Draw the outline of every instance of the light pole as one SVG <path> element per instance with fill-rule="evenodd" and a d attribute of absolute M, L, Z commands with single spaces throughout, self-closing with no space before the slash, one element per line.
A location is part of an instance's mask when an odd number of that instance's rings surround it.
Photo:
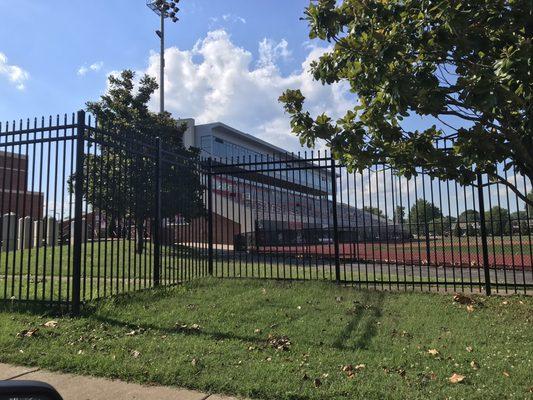
<path fill-rule="evenodd" d="M 165 46 L 165 19 L 170 18 L 175 23 L 178 21 L 177 14 L 179 10 L 178 6 L 179 0 L 147 0 L 147 6 L 160 16 L 160 30 L 156 30 L 156 33 L 160 39 L 160 112 L 163 113 L 165 109 L 164 104 L 164 78 L 165 60 L 164 56 Z"/>

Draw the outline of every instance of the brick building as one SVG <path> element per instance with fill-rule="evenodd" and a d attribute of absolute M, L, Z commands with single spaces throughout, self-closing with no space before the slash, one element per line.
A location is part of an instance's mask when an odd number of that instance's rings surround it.
<path fill-rule="evenodd" d="M 15 213 L 19 218 L 27 216 L 31 216 L 34 219 L 43 218 L 43 210 L 44 198 L 43 194 L 29 190 L 28 185 L 28 156 L 0 151 L 0 216 L 9 213 Z"/>

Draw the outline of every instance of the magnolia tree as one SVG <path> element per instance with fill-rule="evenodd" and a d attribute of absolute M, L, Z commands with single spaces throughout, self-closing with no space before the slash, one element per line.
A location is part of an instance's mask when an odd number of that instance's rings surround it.
<path fill-rule="evenodd" d="M 313 0 L 304 13 L 309 25 L 311 38 L 332 42 L 332 48 L 310 66 L 315 79 L 326 85 L 346 81 L 358 100 L 338 121 L 323 113 L 315 118 L 305 111 L 305 98 L 299 90 L 287 90 L 280 98 L 291 117 L 292 130 L 300 137 L 302 143 L 311 146 L 319 139 L 327 141 L 334 156 L 354 169 L 362 170 L 376 163 L 389 163 L 405 177 L 416 175 L 416 168 L 422 168 L 432 177 L 457 180 L 464 184 L 475 182 L 477 172 L 488 174 L 492 182 L 504 184 L 530 206 L 533 202 L 506 175 L 509 168 L 533 180 L 532 73 L 532 0 L 449 0 L 433 1 L 411 0 Z M 419 129 L 411 129 L 405 122 L 408 117 L 417 118 Z"/>

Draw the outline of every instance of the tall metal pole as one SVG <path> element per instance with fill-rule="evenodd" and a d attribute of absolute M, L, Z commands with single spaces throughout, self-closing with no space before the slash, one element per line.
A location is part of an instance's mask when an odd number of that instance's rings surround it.
<path fill-rule="evenodd" d="M 163 113 L 165 111 L 164 100 L 164 81 L 165 59 L 165 53 L 164 55 L 165 47 L 165 30 L 164 32 L 165 24 L 165 15 L 163 11 L 160 18 L 161 19 L 161 23 L 160 32 L 161 32 L 160 39 L 161 43 L 160 56 L 160 113 Z"/>

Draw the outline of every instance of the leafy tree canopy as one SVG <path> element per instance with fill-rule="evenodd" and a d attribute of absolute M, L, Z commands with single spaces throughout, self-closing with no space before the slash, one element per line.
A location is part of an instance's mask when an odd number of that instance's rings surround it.
<path fill-rule="evenodd" d="M 104 145 L 98 144 L 94 151 L 90 149 L 85 158 L 86 201 L 96 209 L 104 212 L 112 220 L 130 218 L 136 227 L 137 236 L 137 252 L 143 252 L 143 234 L 147 221 L 153 220 L 155 215 L 156 199 L 157 154 L 155 138 L 159 137 L 165 152 L 160 165 L 161 173 L 161 213 L 163 218 L 171 218 L 178 215 L 188 220 L 201 214 L 203 210 L 202 193 L 203 189 L 198 171 L 199 149 L 186 149 L 183 144 L 183 136 L 186 126 L 178 123 L 169 113 L 157 114 L 148 110 L 148 101 L 158 86 L 154 78 L 147 76 L 142 77 L 137 88 L 134 82 L 135 73 L 127 69 L 118 76 L 109 76 L 109 91 L 101 97 L 100 101 L 87 103 L 87 110 L 97 118 L 100 130 L 94 135 L 97 140 L 108 142 Z"/>
<path fill-rule="evenodd" d="M 464 211 L 460 214 L 458 218 L 459 222 L 479 222 L 480 220 L 480 216 L 479 212 L 475 210 L 470 209 Z"/>
<path fill-rule="evenodd" d="M 424 168 L 431 176 L 443 179 L 455 179 L 467 185 L 477 179 L 474 170 L 488 174 L 491 179 L 507 186 L 531 206 L 533 202 L 503 176 L 495 165 L 500 162 L 533 180 L 532 72 L 532 0 L 448 0 L 432 1 L 410 0 L 313 0 L 304 12 L 310 28 L 310 38 L 333 42 L 332 48 L 310 66 L 314 78 L 324 84 L 346 82 L 359 101 L 335 122 L 326 113 L 314 118 L 304 108 L 305 98 L 299 90 L 288 90 L 280 98 L 291 117 L 292 130 L 300 137 L 302 143 L 311 146 L 319 139 L 327 141 L 334 155 L 352 168 L 362 170 L 378 162 L 389 163 L 407 178 L 416 174 L 416 168 Z M 413 129 L 403 122 L 406 117 L 416 117 L 422 129 Z M 445 141 L 450 150 L 442 149 Z"/>
<path fill-rule="evenodd" d="M 425 232 L 426 228 L 432 220 L 439 220 L 443 217 L 440 209 L 432 203 L 426 200 L 422 199 L 418 199 L 411 208 L 409 212 L 409 219 L 410 227 L 411 231 L 415 232 L 419 234 Z"/>

